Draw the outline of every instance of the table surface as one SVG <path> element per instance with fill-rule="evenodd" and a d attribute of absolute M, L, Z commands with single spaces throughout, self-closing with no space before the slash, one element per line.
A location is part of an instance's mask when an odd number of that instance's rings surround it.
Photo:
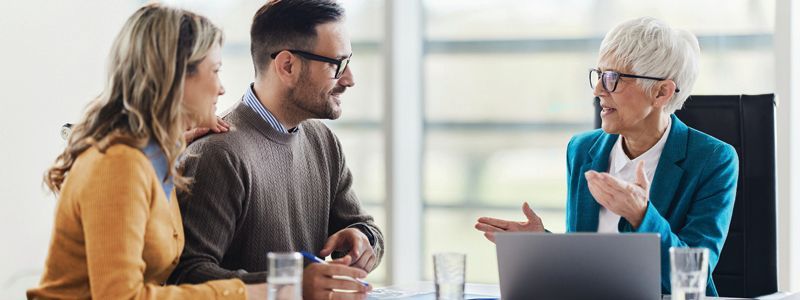
<path fill-rule="evenodd" d="M 369 295 L 368 299 L 435 299 L 435 287 L 433 283 L 429 281 L 396 285 L 387 287 L 376 288 Z M 465 299 L 500 299 L 500 290 L 498 285 L 490 284 L 483 284 L 467 283 L 465 286 Z M 800 294 L 794 293 L 779 292 L 774 294 L 757 298 L 763 300 L 800 300 Z M 706 297 L 706 299 L 731 300 L 744 298 Z M 661 300 L 669 300 L 670 296 L 665 294 Z"/>
<path fill-rule="evenodd" d="M 429 281 L 421 282 L 378 288 L 374 289 L 369 295 L 368 299 L 435 299 L 435 287 L 433 283 Z M 500 293 L 498 285 L 486 284 L 481 284 L 467 283 L 465 286 L 465 299 L 499 299 Z"/>

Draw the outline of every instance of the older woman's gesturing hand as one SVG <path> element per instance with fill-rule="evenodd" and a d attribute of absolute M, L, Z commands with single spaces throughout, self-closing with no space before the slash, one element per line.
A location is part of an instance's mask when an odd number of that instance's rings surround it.
<path fill-rule="evenodd" d="M 497 232 L 516 232 L 520 231 L 535 232 L 545 232 L 541 218 L 531 209 L 527 202 L 525 202 L 522 207 L 523 212 L 528 220 L 522 222 L 510 221 L 487 217 L 482 217 L 478 219 L 475 228 L 480 231 L 484 232 L 484 236 L 491 242 L 495 242 L 494 234 Z"/>
<path fill-rule="evenodd" d="M 649 194 L 650 183 L 645 174 L 644 165 L 644 161 L 640 161 L 637 167 L 635 183 L 626 182 L 605 172 L 601 173 L 594 171 L 587 171 L 585 174 L 588 184 L 589 189 L 595 200 L 601 205 L 612 212 L 623 217 L 632 225 L 634 229 L 639 227 L 646 211 Z"/>

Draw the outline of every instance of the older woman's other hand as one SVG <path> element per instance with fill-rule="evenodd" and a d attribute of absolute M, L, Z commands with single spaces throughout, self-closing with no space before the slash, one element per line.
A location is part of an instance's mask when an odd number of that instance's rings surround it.
<path fill-rule="evenodd" d="M 522 206 L 522 210 L 528 221 L 517 222 L 519 221 L 510 221 L 487 217 L 480 217 L 474 227 L 478 230 L 484 232 L 484 236 L 491 242 L 495 242 L 495 238 L 494 236 L 496 232 L 518 232 L 522 231 L 529 232 L 544 232 L 545 230 L 541 219 L 530 207 L 526 201 Z"/>
<path fill-rule="evenodd" d="M 639 227 L 646 211 L 649 194 L 650 183 L 645 174 L 644 165 L 644 161 L 640 161 L 637 166 L 636 177 L 636 183 L 629 183 L 604 172 L 588 171 L 585 174 L 588 184 L 589 189 L 595 200 L 601 205 L 612 212 L 625 218 L 635 229 Z"/>
<path fill-rule="evenodd" d="M 217 117 L 217 123 L 213 127 L 209 128 L 205 127 L 201 127 L 190 129 L 184 132 L 184 138 L 187 144 L 189 144 L 193 141 L 208 134 L 210 131 L 216 133 L 228 132 L 230 128 L 230 124 L 225 121 L 221 118 Z"/>

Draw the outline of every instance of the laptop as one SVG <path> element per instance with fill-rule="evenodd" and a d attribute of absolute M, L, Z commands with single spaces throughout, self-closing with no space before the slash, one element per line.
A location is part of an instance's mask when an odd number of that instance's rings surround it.
<path fill-rule="evenodd" d="M 502 299 L 557 299 L 561 300 L 582 299 L 622 299 L 655 300 L 661 299 L 661 259 L 659 234 L 613 234 L 579 233 L 558 234 L 542 233 L 496 233 L 496 244 L 499 272 L 499 280 Z"/>

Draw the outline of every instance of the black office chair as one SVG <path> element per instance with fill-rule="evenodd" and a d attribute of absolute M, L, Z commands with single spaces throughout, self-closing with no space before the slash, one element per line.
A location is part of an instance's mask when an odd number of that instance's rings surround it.
<path fill-rule="evenodd" d="M 713 273 L 713 277 L 720 296 L 727 297 L 753 298 L 777 292 L 776 167 L 775 107 L 773 94 L 756 95 L 692 96 L 686 101 L 683 109 L 677 111 L 676 115 L 687 125 L 717 138 L 733 146 L 738 154 L 740 167 L 736 198 L 729 232 L 717 266 Z M 599 128 L 601 124 L 599 98 L 595 98 L 595 127 Z"/>

